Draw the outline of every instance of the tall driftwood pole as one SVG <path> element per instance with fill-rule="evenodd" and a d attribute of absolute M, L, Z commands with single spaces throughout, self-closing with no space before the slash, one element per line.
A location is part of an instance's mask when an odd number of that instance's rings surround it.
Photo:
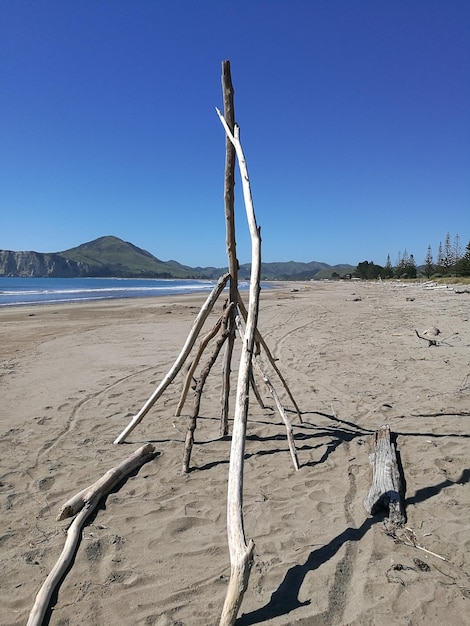
<path fill-rule="evenodd" d="M 235 148 L 230 138 L 226 135 L 226 147 L 224 193 L 224 199 L 226 230 L 226 246 L 228 261 L 228 269 L 230 276 L 230 286 L 229 297 L 230 303 L 236 303 L 238 296 L 238 262 L 236 254 L 235 222 L 234 209 L 235 164 L 236 156 Z M 223 437 L 228 434 L 228 421 L 231 365 L 235 335 L 235 324 L 233 313 L 229 319 L 229 331 L 224 358 L 223 373 L 223 386 L 221 402 L 220 433 Z M 229 60 L 224 60 L 222 64 L 222 86 L 224 105 L 224 118 L 232 134 L 235 125 L 234 94 Z"/>
<path fill-rule="evenodd" d="M 249 295 L 248 315 L 240 362 L 234 418 L 228 480 L 227 511 L 227 526 L 231 568 L 230 579 L 219 626 L 234 626 L 247 586 L 253 561 L 254 541 L 246 543 L 243 520 L 243 470 L 248 412 L 251 367 L 258 319 L 261 265 L 261 239 L 255 216 L 247 167 L 239 136 L 239 128 L 235 124 L 233 135 L 221 113 L 217 111 L 227 135 L 234 144 L 239 164 L 242 181 L 244 198 L 252 245 L 251 271 Z"/>

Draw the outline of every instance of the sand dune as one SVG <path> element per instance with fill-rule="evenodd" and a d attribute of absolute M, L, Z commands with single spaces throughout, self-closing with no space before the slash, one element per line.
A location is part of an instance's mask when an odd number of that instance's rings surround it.
<path fill-rule="evenodd" d="M 255 541 L 255 561 L 237 624 L 301 625 L 468 624 L 470 548 L 469 487 L 470 350 L 469 296 L 448 289 L 432 291 L 416 285 L 340 282 L 286 286 L 262 293 L 259 325 L 303 413 L 303 425 L 291 413 L 301 469 L 294 471 L 283 424 L 268 394 L 263 410 L 252 397 L 246 449 L 244 503 L 246 537 Z M 159 455 L 112 491 L 85 526 L 75 560 L 55 596 L 48 618 L 50 625 L 109 625 L 206 626 L 218 623 L 229 576 L 225 507 L 230 441 L 217 437 L 222 365 L 217 365 L 206 384 L 189 475 L 181 472 L 186 417 L 174 418 L 183 379 L 179 376 L 123 446 L 112 443 L 173 365 L 205 296 L 184 297 L 0 310 L 0 379 L 2 403 L 0 429 L 0 504 L 1 588 L 0 623 L 5 626 L 25 624 L 37 592 L 59 556 L 70 520 L 55 521 L 60 506 L 79 490 L 91 484 L 145 442 L 153 442 Z M 407 527 L 392 537 L 385 530 L 383 513 L 370 517 L 361 504 L 370 484 L 369 447 L 374 430 L 386 422 L 396 434 L 406 481 Z M 430 347 L 414 333 L 434 326 L 440 329 L 442 342 Z M 209 327 L 221 312 L 222 301 L 207 323 Z M 277 384 L 286 406 L 292 408 Z"/>

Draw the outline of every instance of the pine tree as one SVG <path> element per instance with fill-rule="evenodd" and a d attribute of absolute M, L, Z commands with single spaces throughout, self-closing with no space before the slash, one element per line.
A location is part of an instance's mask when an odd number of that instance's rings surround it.
<path fill-rule="evenodd" d="M 439 274 L 442 274 L 444 271 L 444 260 L 443 253 L 442 244 L 440 241 L 439 244 L 437 258 L 437 265 L 436 269 Z"/>
<path fill-rule="evenodd" d="M 427 254 L 425 260 L 425 267 L 424 272 L 426 277 L 429 278 L 431 277 L 435 270 L 432 252 L 430 244 L 428 247 Z"/>
<path fill-rule="evenodd" d="M 403 253 L 399 252 L 398 257 L 397 263 L 394 274 L 398 278 L 404 277 L 405 279 L 407 276 L 407 269 L 409 261 L 409 256 L 406 248 Z"/>
<path fill-rule="evenodd" d="M 453 254 L 454 260 L 454 261 L 455 266 L 462 257 L 462 251 L 459 234 L 456 234 L 454 238 Z"/>
<path fill-rule="evenodd" d="M 470 241 L 466 247 L 464 255 L 459 259 L 456 265 L 456 276 L 470 276 Z"/>
<path fill-rule="evenodd" d="M 408 278 L 416 278 L 417 274 L 417 269 L 413 254 L 410 254 L 410 256 L 406 266 L 406 273 Z"/>
<path fill-rule="evenodd" d="M 394 277 L 393 276 L 393 269 L 390 258 L 390 254 L 387 255 L 387 260 L 384 268 L 383 275 L 385 279 Z"/>
<path fill-rule="evenodd" d="M 447 275 L 451 274 L 453 266 L 455 265 L 454 260 L 453 249 L 452 247 L 450 234 L 449 231 L 446 235 L 444 247 L 443 258 L 443 262 L 444 274 Z"/>

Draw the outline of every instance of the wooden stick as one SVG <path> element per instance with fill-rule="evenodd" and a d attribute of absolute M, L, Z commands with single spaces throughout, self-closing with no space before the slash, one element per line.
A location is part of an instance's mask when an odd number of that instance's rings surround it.
<path fill-rule="evenodd" d="M 250 373 L 250 385 L 252 389 L 256 399 L 261 409 L 266 409 L 266 405 L 264 403 L 260 393 L 257 386 L 256 381 L 253 374 L 253 370 Z"/>
<path fill-rule="evenodd" d="M 300 423 L 303 423 L 301 412 L 282 374 L 277 366 L 276 361 L 270 352 L 269 348 L 258 329 L 256 329 L 256 339 L 262 346 L 270 363 L 280 380 L 291 401 L 293 404 L 298 416 Z M 237 301 L 238 307 L 246 324 L 247 314 L 245 306 L 239 294 L 238 293 Z"/>
<path fill-rule="evenodd" d="M 228 419 L 229 411 L 229 401 L 231 385 L 230 386 L 231 366 L 235 339 L 234 328 L 234 320 L 233 315 L 229 321 L 229 335 L 227 339 L 224 357 L 222 375 L 222 390 L 220 403 L 221 409 L 220 415 L 219 432 L 221 437 L 226 437 L 229 433 Z"/>
<path fill-rule="evenodd" d="M 295 470 L 299 470 L 299 464 L 293 435 L 292 426 L 278 395 L 276 391 L 262 367 L 259 361 L 259 355 L 254 354 L 253 357 L 253 363 L 258 373 L 262 378 L 264 382 L 275 402 L 279 412 L 284 422 L 286 429 L 288 443 Z M 243 338 L 244 333 L 239 314 L 235 317 L 240 336 Z"/>
<path fill-rule="evenodd" d="M 102 497 L 108 493 L 118 483 L 131 472 L 153 458 L 155 454 L 154 446 L 147 443 L 116 467 L 110 470 L 95 483 L 77 494 L 61 507 L 57 519 L 61 520 L 79 513 L 68 529 L 65 545 L 57 562 L 47 577 L 36 597 L 35 602 L 28 619 L 27 626 L 41 626 L 43 622 L 53 591 L 59 583 L 73 560 L 81 535 L 81 529 L 86 519 L 96 507 Z"/>
<path fill-rule="evenodd" d="M 199 414 L 200 405 L 203 389 L 208 376 L 228 335 L 228 320 L 231 315 L 231 310 L 234 306 L 232 303 L 227 309 L 223 317 L 219 336 L 216 342 L 213 350 L 206 364 L 202 370 L 199 377 L 194 394 L 194 399 L 193 408 L 189 423 L 185 440 L 183 459 L 183 473 L 188 473 L 190 468 L 190 461 L 194 440 L 194 435 L 197 425 L 197 418 Z"/>
<path fill-rule="evenodd" d="M 191 383 L 193 379 L 193 375 L 196 369 L 202 355 L 210 340 L 215 337 L 219 330 L 222 322 L 222 317 L 220 317 L 214 326 L 205 336 L 202 340 L 198 348 L 198 350 L 190 367 L 187 373 L 179 403 L 175 412 L 175 417 L 180 417 Z"/>
<path fill-rule="evenodd" d="M 396 526 L 402 526 L 405 522 L 403 498 L 403 490 L 397 460 L 395 447 L 391 443 L 389 425 L 384 425 L 374 434 L 374 453 L 370 455 L 370 460 L 373 467 L 373 478 L 372 485 L 364 501 L 365 510 L 372 515 L 383 506 L 389 506 L 389 521 Z"/>
<path fill-rule="evenodd" d="M 182 367 L 197 339 L 197 337 L 215 302 L 224 288 L 230 276 L 228 273 L 219 278 L 217 283 L 201 309 L 193 324 L 187 339 L 181 351 L 174 364 L 163 380 L 151 396 L 136 415 L 134 416 L 129 424 L 115 440 L 114 444 L 122 443 L 134 428 L 141 422 L 143 418 L 173 380 Z"/>
<path fill-rule="evenodd" d="M 259 307 L 261 260 L 261 237 L 256 221 L 246 161 L 239 137 L 239 129 L 236 124 L 232 133 L 221 113 L 217 110 L 219 118 L 235 148 L 238 159 L 243 189 L 245 206 L 252 244 L 252 255 L 248 315 L 240 362 L 234 417 L 228 480 L 227 513 L 227 527 L 231 566 L 230 579 L 220 621 L 219 626 L 234 626 L 247 586 L 253 561 L 254 544 L 251 539 L 248 546 L 245 539 L 243 520 L 243 470 L 249 395 L 250 375 Z"/>
<path fill-rule="evenodd" d="M 226 245 L 228 261 L 228 270 L 230 274 L 230 291 L 229 302 L 236 303 L 238 290 L 238 262 L 236 254 L 234 199 L 236 149 L 227 135 L 225 139 L 226 147 L 224 193 L 224 201 L 226 228 Z M 229 321 L 229 335 L 224 356 L 222 393 L 221 398 L 220 433 L 223 437 L 228 435 L 228 423 L 231 367 L 235 336 L 235 323 L 232 315 Z M 224 102 L 224 118 L 232 134 L 235 124 L 234 91 L 231 75 L 230 61 L 224 60 L 222 64 L 222 87 Z"/>

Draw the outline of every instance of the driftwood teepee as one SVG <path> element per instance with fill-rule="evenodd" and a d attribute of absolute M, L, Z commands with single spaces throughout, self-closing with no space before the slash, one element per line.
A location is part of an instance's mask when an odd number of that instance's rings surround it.
<path fill-rule="evenodd" d="M 228 626 L 234 624 L 247 586 L 253 559 L 254 542 L 246 542 L 243 524 L 243 467 L 250 387 L 259 396 L 253 372 L 263 380 L 274 400 L 286 427 L 288 443 L 295 468 L 299 467 L 291 425 L 280 399 L 259 358 L 261 348 L 288 395 L 301 422 L 300 411 L 267 345 L 257 327 L 259 304 L 261 261 L 261 238 L 255 215 L 247 166 L 240 140 L 239 128 L 235 122 L 233 92 L 229 60 L 222 63 L 222 83 L 225 113 L 217 112 L 226 134 L 226 159 L 224 193 L 228 273 L 220 278 L 195 319 L 186 341 L 174 364 L 150 397 L 113 443 L 122 443 L 140 422 L 171 383 L 188 360 L 208 316 L 225 287 L 229 282 L 229 296 L 224 306 L 224 312 L 213 327 L 203 338 L 198 349 L 189 366 L 176 414 L 180 414 L 199 363 L 204 353 L 212 347 L 206 361 L 202 366 L 194 388 L 193 405 L 188 424 L 183 455 L 183 471 L 188 472 L 201 398 L 206 380 L 224 345 L 223 386 L 221 402 L 220 432 L 222 436 L 228 435 L 229 398 L 231 365 L 236 334 L 240 335 L 242 343 L 234 412 L 228 484 L 227 521 L 231 569 L 231 575 L 219 626 Z M 248 306 L 246 310 L 238 289 L 238 262 L 236 254 L 234 199 L 235 162 L 238 158 L 247 218 L 252 247 L 251 271 Z"/>

